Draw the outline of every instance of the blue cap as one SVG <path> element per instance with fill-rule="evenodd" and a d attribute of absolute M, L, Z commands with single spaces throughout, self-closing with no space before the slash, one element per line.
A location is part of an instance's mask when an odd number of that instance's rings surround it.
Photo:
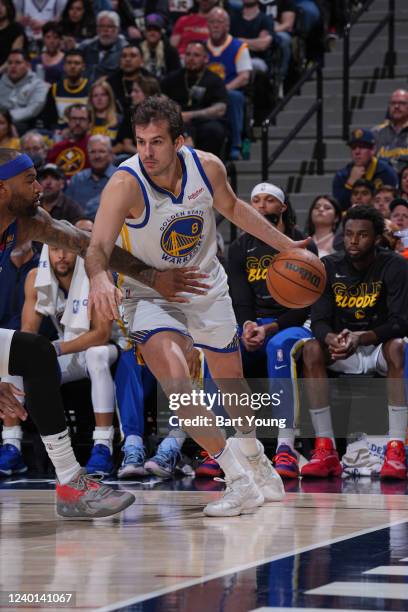
<path fill-rule="evenodd" d="M 358 144 L 362 144 L 370 147 L 375 145 L 375 138 L 373 132 L 370 130 L 362 128 L 356 128 L 351 134 L 351 136 L 347 145 L 352 146 Z"/>

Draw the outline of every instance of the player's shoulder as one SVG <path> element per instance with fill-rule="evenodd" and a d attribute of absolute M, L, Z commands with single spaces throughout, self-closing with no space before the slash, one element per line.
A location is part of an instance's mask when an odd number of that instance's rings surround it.
<path fill-rule="evenodd" d="M 334 268 L 344 262 L 345 260 L 346 255 L 344 251 L 335 251 L 335 252 L 325 256 L 321 259 L 322 263 L 327 267 L 325 268 L 329 268 L 333 267 Z"/>

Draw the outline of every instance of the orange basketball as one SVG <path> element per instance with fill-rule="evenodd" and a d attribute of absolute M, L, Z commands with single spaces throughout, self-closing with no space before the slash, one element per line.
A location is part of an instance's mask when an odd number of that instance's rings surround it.
<path fill-rule="evenodd" d="M 313 304 L 322 294 L 324 290 L 326 282 L 326 272 L 324 266 L 318 257 L 306 249 L 296 248 L 279 253 L 273 260 L 267 271 L 266 282 L 268 290 L 272 297 L 279 303 L 289 308 L 302 308 Z"/>

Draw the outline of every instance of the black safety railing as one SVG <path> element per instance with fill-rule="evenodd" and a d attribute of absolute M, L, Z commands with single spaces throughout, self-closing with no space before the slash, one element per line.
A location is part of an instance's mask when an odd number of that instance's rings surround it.
<path fill-rule="evenodd" d="M 276 161 L 281 154 L 313 116 L 316 115 L 316 139 L 313 156 L 316 161 L 317 174 L 324 174 L 325 145 L 323 138 L 323 81 L 322 66 L 320 62 L 315 62 L 305 71 L 303 75 L 280 102 L 276 106 L 272 112 L 262 123 L 262 181 L 268 181 L 269 171 L 270 166 Z M 269 149 L 269 131 L 271 126 L 276 124 L 276 120 L 279 114 L 293 97 L 300 92 L 302 86 L 315 75 L 316 73 L 316 99 L 312 105 L 299 120 L 289 133 L 274 150 L 270 155 Z"/>
<path fill-rule="evenodd" d="M 385 64 L 389 78 L 394 78 L 394 69 L 396 61 L 395 44 L 395 0 L 389 0 L 388 11 L 386 15 L 376 24 L 374 28 L 364 41 L 359 46 L 350 56 L 350 43 L 352 27 L 356 24 L 362 15 L 368 10 L 375 0 L 366 0 L 358 12 L 354 14 L 344 28 L 343 47 L 343 107 L 342 138 L 347 141 L 349 137 L 349 133 L 351 121 L 350 98 L 350 72 L 352 67 L 358 59 L 384 28 L 388 25 L 388 45 L 385 60 Z"/>

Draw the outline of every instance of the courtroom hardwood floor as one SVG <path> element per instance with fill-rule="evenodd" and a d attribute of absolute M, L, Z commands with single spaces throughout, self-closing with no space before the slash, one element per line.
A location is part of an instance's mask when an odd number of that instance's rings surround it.
<path fill-rule="evenodd" d="M 218 611 L 245 612 L 258 609 L 311 609 L 407 610 L 408 554 L 408 499 L 405 482 L 385 485 L 365 479 L 345 481 L 341 480 L 290 484 L 284 502 L 263 506 L 256 514 L 233 518 L 209 519 L 202 514 L 202 506 L 220 492 L 195 490 L 194 481 L 186 477 L 181 481 L 166 483 L 153 479 L 145 485 L 136 482 L 117 485 L 134 491 L 136 503 L 118 517 L 91 522 L 65 521 L 57 518 L 54 512 L 54 494 L 49 481 L 8 480 L 0 488 L 0 591 L 74 591 L 76 595 L 75 610 Z M 395 563 L 402 567 L 401 574 L 386 571 L 378 578 L 374 567 L 392 567 Z M 348 595 L 347 587 L 329 585 L 338 578 L 355 585 Z"/>

